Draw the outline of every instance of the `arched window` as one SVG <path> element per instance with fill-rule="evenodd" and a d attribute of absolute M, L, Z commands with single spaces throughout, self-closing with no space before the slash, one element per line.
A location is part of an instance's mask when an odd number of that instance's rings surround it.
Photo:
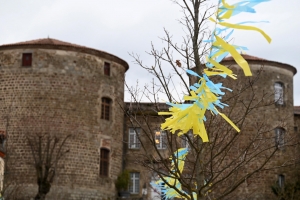
<path fill-rule="evenodd" d="M 111 99 L 104 97 L 102 99 L 101 114 L 101 119 L 109 120 L 110 118 L 111 101 Z"/>
<path fill-rule="evenodd" d="M 278 148 L 282 148 L 284 145 L 285 131 L 286 130 L 280 127 L 279 127 L 275 129 L 275 144 Z"/>
<path fill-rule="evenodd" d="M 100 176 L 104 176 L 108 177 L 109 173 L 109 150 L 104 148 L 101 148 L 100 155 Z"/>
<path fill-rule="evenodd" d="M 284 97 L 283 84 L 279 82 L 276 82 L 274 85 L 274 91 L 275 103 L 279 105 L 283 105 L 284 101 L 283 102 Z"/>

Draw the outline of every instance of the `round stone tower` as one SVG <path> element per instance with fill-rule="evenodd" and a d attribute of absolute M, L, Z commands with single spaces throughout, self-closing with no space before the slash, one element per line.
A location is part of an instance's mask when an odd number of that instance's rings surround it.
<path fill-rule="evenodd" d="M 232 99 L 228 101 L 229 107 L 234 107 L 231 115 L 233 119 L 240 114 L 239 112 L 249 108 L 249 113 L 245 120 L 240 134 L 244 135 L 240 139 L 239 145 L 243 146 L 243 143 L 249 144 L 250 139 L 254 141 L 252 147 L 258 149 L 253 152 L 265 151 L 266 152 L 256 157 L 256 161 L 245 169 L 246 172 L 251 172 L 263 163 L 265 155 L 270 155 L 271 149 L 278 148 L 276 152 L 269 162 L 261 169 L 266 169 L 254 174 L 251 178 L 248 179 L 233 193 L 241 199 L 274 199 L 275 195 L 272 192 L 271 186 L 279 184 L 283 182 L 291 183 L 293 180 L 293 169 L 281 167 L 293 160 L 295 155 L 295 150 L 292 144 L 295 144 L 297 136 L 294 130 L 293 78 L 297 72 L 296 68 L 288 64 L 268 60 L 244 54 L 243 56 L 250 66 L 253 76 L 245 77 L 243 71 L 236 63 L 232 57 L 227 57 L 220 63 L 232 69 L 233 73 L 238 75 L 236 81 L 228 77 L 222 80 L 224 86 L 233 89 L 233 93 L 227 91 L 224 99 L 230 99 L 230 97 L 235 95 L 239 100 Z M 257 132 L 261 132 L 260 136 Z"/>
<path fill-rule="evenodd" d="M 109 53 L 49 38 L 47 38 L 0 46 L 0 111 L 1 115 L 0 128 L 6 139 L 5 171 L 4 190 L 22 198 L 33 197 L 37 193 L 36 164 L 40 160 L 50 158 L 44 155 L 52 155 L 52 161 L 49 172 L 55 175 L 50 191 L 47 195 L 47 199 L 90 199 L 115 198 L 115 181 L 122 168 L 122 138 L 124 118 L 120 106 L 124 104 L 124 75 L 129 66 L 125 61 Z M 43 158 L 32 151 L 39 152 L 39 144 L 42 148 Z M 57 141 L 52 154 L 50 150 Z M 49 141 L 49 154 L 46 150 L 47 145 Z M 57 163 L 54 159 L 61 156 Z"/>

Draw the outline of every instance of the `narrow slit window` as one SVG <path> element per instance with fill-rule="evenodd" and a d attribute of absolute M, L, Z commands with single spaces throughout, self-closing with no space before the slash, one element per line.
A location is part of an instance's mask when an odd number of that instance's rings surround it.
<path fill-rule="evenodd" d="M 104 74 L 108 76 L 110 76 L 110 63 L 104 62 Z"/>
<path fill-rule="evenodd" d="M 27 67 L 32 66 L 32 53 L 23 53 L 22 58 L 22 65 L 23 67 Z"/>

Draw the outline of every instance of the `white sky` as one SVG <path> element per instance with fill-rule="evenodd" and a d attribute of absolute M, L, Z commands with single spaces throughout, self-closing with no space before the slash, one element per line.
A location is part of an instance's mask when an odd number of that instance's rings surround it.
<path fill-rule="evenodd" d="M 126 80 L 129 84 L 133 84 L 137 78 L 143 83 L 150 80 L 146 72 L 140 70 L 138 66 L 133 63 L 133 58 L 127 53 L 132 52 L 139 54 L 145 63 L 151 66 L 153 59 L 144 52 L 150 51 L 152 42 L 161 49 L 163 45 L 159 38 L 164 36 L 163 28 L 168 29 L 175 38 L 180 38 L 183 29 L 177 21 L 181 16 L 180 8 L 169 0 L 56 0 L 0 0 L 0 44 L 12 43 L 48 37 L 109 52 L 127 61 L 130 67 L 126 74 Z M 297 68 L 299 72 L 294 77 L 294 105 L 300 105 L 300 69 L 298 65 L 300 57 L 300 42 L 299 38 L 300 30 L 300 0 L 272 0 L 269 2 L 260 4 L 255 7 L 258 13 L 250 15 L 241 14 L 243 16 L 241 21 L 258 20 L 266 20 L 271 22 L 269 23 L 256 24 L 271 36 L 273 42 L 269 45 L 261 35 L 255 32 L 237 32 L 233 35 L 235 44 L 248 47 L 250 49 L 245 53 L 255 56 L 271 60 L 289 64 Z"/>

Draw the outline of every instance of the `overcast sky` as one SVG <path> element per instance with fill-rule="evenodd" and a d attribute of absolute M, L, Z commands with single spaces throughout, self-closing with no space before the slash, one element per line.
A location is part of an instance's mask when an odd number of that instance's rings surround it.
<path fill-rule="evenodd" d="M 144 62 L 150 65 L 153 59 L 144 52 L 151 50 L 151 42 L 159 48 L 163 45 L 159 38 L 164 35 L 163 29 L 165 28 L 170 31 L 175 38 L 182 33 L 182 28 L 177 21 L 181 16 L 180 8 L 169 0 L 57 0 L 0 0 L 1 4 L 0 9 L 0 22 L 1 26 L 0 31 L 0 44 L 12 43 L 48 37 L 109 52 L 127 61 L 130 67 L 126 74 L 126 79 L 129 84 L 133 84 L 137 78 L 144 82 L 150 79 L 146 72 L 141 71 L 133 62 L 133 58 L 129 56 L 129 52 L 140 54 Z M 272 0 L 269 2 L 261 4 L 255 7 L 258 13 L 251 15 L 244 15 L 246 20 L 267 20 L 271 23 L 256 24 L 271 36 L 273 42 L 269 45 L 259 33 L 241 31 L 234 34 L 234 43 L 250 48 L 246 53 L 255 56 L 271 60 L 289 64 L 297 68 L 299 72 L 294 77 L 294 105 L 300 105 L 300 69 L 298 65 L 300 58 L 300 41 L 299 37 L 300 31 L 300 0 Z"/>

